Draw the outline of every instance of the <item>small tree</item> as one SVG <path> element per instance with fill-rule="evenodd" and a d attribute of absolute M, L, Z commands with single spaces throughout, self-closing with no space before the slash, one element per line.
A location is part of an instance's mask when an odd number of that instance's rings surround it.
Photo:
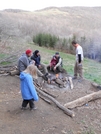
<path fill-rule="evenodd" d="M 58 40 L 58 39 L 54 34 L 53 36 L 50 34 L 39 33 L 39 34 L 34 37 L 33 38 L 33 42 L 35 42 L 35 43 L 40 45 L 38 46 L 47 46 L 45 47 L 49 46 L 53 48 L 54 48 L 55 45 Z"/>

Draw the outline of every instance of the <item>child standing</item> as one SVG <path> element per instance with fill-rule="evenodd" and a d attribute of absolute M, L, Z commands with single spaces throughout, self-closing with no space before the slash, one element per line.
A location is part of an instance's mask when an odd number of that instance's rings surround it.
<path fill-rule="evenodd" d="M 35 109 L 36 109 L 34 103 L 34 101 L 38 101 L 38 97 L 35 87 L 33 83 L 33 78 L 35 78 L 36 77 L 37 79 L 37 70 L 36 66 L 32 64 L 30 64 L 27 68 L 27 69 L 20 73 L 20 82 L 21 86 L 20 84 L 21 88 L 21 92 L 23 100 L 22 105 L 22 109 L 26 109 L 27 105 L 28 104 L 29 104 L 30 110 Z"/>

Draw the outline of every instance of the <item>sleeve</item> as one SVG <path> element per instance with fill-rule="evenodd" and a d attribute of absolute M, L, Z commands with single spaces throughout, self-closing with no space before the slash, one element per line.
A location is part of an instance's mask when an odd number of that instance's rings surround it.
<path fill-rule="evenodd" d="M 39 66 L 40 64 L 40 57 L 37 57 L 36 60 L 36 66 Z"/>
<path fill-rule="evenodd" d="M 29 60 L 26 56 L 25 58 L 24 56 L 23 61 L 24 66 L 26 66 L 26 68 L 29 64 Z"/>
<path fill-rule="evenodd" d="M 31 59 L 31 58 L 28 59 L 29 61 L 30 64 L 32 60 Z"/>
<path fill-rule="evenodd" d="M 78 63 L 82 63 L 81 62 L 83 59 L 83 52 L 82 47 L 78 46 L 80 47 L 77 47 L 76 52 L 76 60 Z"/>
<path fill-rule="evenodd" d="M 27 83 L 32 96 L 34 97 L 32 98 L 36 101 L 38 101 L 38 97 L 37 92 L 34 85 L 33 80 L 33 78 L 31 76 L 30 79 L 28 77 L 27 81 L 28 79 L 28 83 Z"/>
<path fill-rule="evenodd" d="M 78 63 L 81 63 L 81 54 L 78 54 Z"/>
<path fill-rule="evenodd" d="M 31 57 L 31 60 L 35 60 L 35 58 L 33 54 Z"/>
<path fill-rule="evenodd" d="M 60 57 L 58 64 L 57 62 L 56 66 L 57 68 L 60 64 L 61 66 L 62 59 Z"/>

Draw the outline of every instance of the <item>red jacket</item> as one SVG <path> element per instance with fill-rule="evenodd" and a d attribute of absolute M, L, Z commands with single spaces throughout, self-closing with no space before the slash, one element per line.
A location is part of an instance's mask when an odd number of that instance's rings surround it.
<path fill-rule="evenodd" d="M 50 65 L 51 67 L 56 65 L 57 63 L 57 58 L 56 60 L 55 55 L 51 60 Z"/>

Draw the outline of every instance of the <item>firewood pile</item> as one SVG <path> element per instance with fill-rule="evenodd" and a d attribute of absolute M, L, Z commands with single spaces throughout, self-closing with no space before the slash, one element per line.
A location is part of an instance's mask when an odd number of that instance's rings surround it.
<path fill-rule="evenodd" d="M 17 68 L 17 56 L 16 55 L 12 55 L 10 56 L 5 58 L 1 60 L 0 61 L 0 76 L 2 74 L 3 75 L 10 74 L 10 72 L 16 70 Z"/>
<path fill-rule="evenodd" d="M 7 75 L 11 74 L 12 71 L 16 71 L 17 69 L 17 63 L 18 59 L 20 56 L 22 52 L 18 51 L 16 52 L 12 52 L 12 54 L 6 54 L 6 56 L 0 59 L 0 75 L 6 75 L 9 74 Z"/>

